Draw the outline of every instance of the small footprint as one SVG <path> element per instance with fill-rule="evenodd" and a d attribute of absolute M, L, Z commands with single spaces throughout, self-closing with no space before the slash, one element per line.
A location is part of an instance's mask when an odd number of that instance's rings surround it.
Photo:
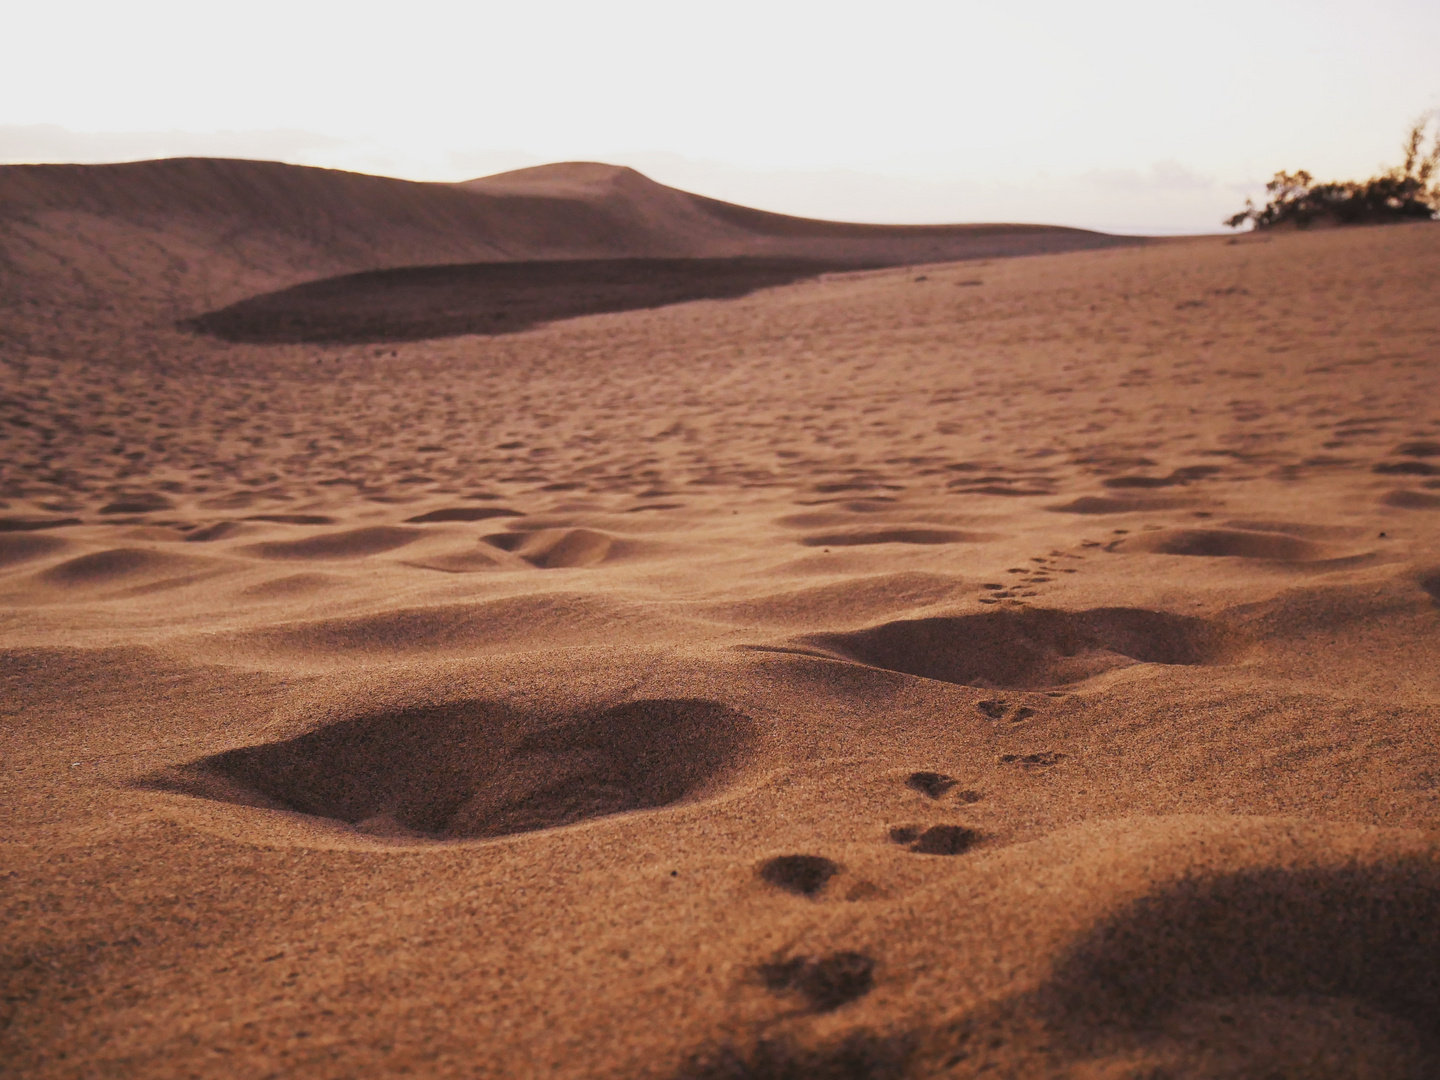
<path fill-rule="evenodd" d="M 1004 764 L 1017 764 L 1025 768 L 1046 767 L 1052 766 L 1065 759 L 1068 755 L 1059 752 L 1044 751 L 1025 755 L 1009 754 L 1001 755 L 998 760 Z"/>
<path fill-rule="evenodd" d="M 979 833 L 971 828 L 955 825 L 938 825 L 923 829 L 917 825 L 893 826 L 888 833 L 892 842 L 907 846 L 912 853 L 945 856 L 952 856 L 964 853 L 980 839 Z"/>
<path fill-rule="evenodd" d="M 1002 699 L 988 699 L 976 703 L 976 707 L 989 719 L 997 721 L 1005 718 L 1009 706 L 1007 702 Z M 1011 723 L 1019 723 L 1037 714 L 1036 710 L 1029 706 L 1022 705 L 1010 712 L 1009 718 Z"/>
<path fill-rule="evenodd" d="M 769 859 L 758 868 L 758 875 L 768 883 L 796 895 L 813 896 L 823 890 L 830 879 L 840 871 L 840 865 L 822 856 L 797 854 L 779 856 Z"/>
<path fill-rule="evenodd" d="M 869 993 L 874 985 L 875 960 L 859 952 L 844 951 L 813 959 L 802 955 L 759 965 L 758 973 L 765 986 L 773 992 L 797 992 L 806 998 L 812 1010 L 819 1012 L 830 1012 Z"/>
<path fill-rule="evenodd" d="M 906 786 L 933 799 L 938 799 L 959 782 L 945 774 L 926 771 L 918 771 L 911 774 L 906 781 Z"/>

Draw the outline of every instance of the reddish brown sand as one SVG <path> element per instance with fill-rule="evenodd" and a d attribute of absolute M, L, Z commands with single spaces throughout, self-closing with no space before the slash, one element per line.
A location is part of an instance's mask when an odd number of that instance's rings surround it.
<path fill-rule="evenodd" d="M 3 949 L 0 1058 L 15 1075 L 42 1077 L 1071 1077 L 1428 1077 L 1440 1061 L 1440 431 L 1440 226 L 1419 225 L 1164 244 L 833 275 L 735 298 L 575 319 L 508 335 L 371 346 L 230 345 L 172 329 L 172 319 L 295 281 L 279 265 L 195 261 L 165 280 L 118 259 L 112 305 L 73 310 L 104 268 L 43 272 L 5 248 L 36 302 L 9 306 L 0 391 L 0 633 Z M 92 240 L 40 219 L 29 234 L 95 259 Z"/>

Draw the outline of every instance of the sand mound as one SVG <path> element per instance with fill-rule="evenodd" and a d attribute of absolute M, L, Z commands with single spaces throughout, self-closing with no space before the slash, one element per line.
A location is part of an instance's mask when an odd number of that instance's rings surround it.
<path fill-rule="evenodd" d="M 575 529 L 551 529 L 495 534 L 484 537 L 485 542 L 501 550 L 515 554 L 536 567 L 544 569 L 579 568 L 596 565 L 634 550 L 633 542 L 624 541 L 598 530 L 579 528 Z"/>
<path fill-rule="evenodd" d="M 243 590 L 243 595 L 262 599 L 291 598 L 314 594 L 337 583 L 335 579 L 325 574 L 319 573 L 307 572 L 290 575 L 256 584 Z"/>
<path fill-rule="evenodd" d="M 505 652 L 596 644 L 623 630 L 636 642 L 668 634 L 676 625 L 648 608 L 633 608 L 619 601 L 572 593 L 545 593 L 458 604 L 452 603 L 386 610 L 379 613 L 299 621 L 214 638 L 215 645 L 230 653 L 262 659 L 292 660 L 304 663 L 377 659 L 433 654 L 498 651 Z M 283 580 L 306 583 L 316 580 L 309 574 Z"/>
<path fill-rule="evenodd" d="M 233 521 L 220 521 L 200 526 L 186 533 L 184 537 L 185 542 L 200 543 L 206 543 L 230 539 L 242 534 L 247 530 L 244 523 Z"/>
<path fill-rule="evenodd" d="M 999 688 L 1045 688 L 1081 681 L 1106 670 L 1136 662 L 1191 665 L 1220 663 L 1234 654 L 1235 634 L 1205 620 L 1158 611 L 1123 608 L 1103 608 L 1076 612 L 1039 609 L 897 621 L 850 633 L 808 635 L 802 642 L 839 657 L 898 672 L 952 683 Z"/>
<path fill-rule="evenodd" d="M 1119 549 L 1183 556 L 1261 559 L 1285 562 L 1311 562 L 1324 560 L 1336 554 L 1333 550 L 1315 542 L 1281 532 L 1265 532 L 1234 529 L 1184 529 L 1155 532 L 1127 539 L 1119 545 Z"/>
<path fill-rule="evenodd" d="M 84 590 L 131 584 L 159 578 L 177 578 L 199 572 L 210 564 L 204 560 L 171 553 L 137 548 L 117 548 L 85 554 L 60 563 L 41 572 L 35 579 L 43 584 L 68 590 Z"/>
<path fill-rule="evenodd" d="M 9 517 L 0 517 L 0 534 L 15 532 L 27 532 L 66 526 L 80 523 L 78 518 L 68 518 L 33 516 L 11 516 Z"/>
<path fill-rule="evenodd" d="M 1386 505 L 1402 509 L 1421 510 L 1431 510 L 1440 509 L 1440 494 L 1404 489 L 1398 489 L 1387 493 L 1382 501 Z"/>
<path fill-rule="evenodd" d="M 546 724 L 486 701 L 382 713 L 334 723 L 294 739 L 228 751 L 151 780 L 152 786 L 240 804 L 288 810 L 343 822 L 375 835 L 470 839 L 529 832 L 634 810 L 651 809 L 699 797 L 743 764 L 758 732 L 749 718 L 711 701 L 678 699 L 640 701 Z"/>
<path fill-rule="evenodd" d="M 129 496 L 107 503 L 98 510 L 101 515 L 142 515 L 173 508 L 173 501 L 159 493 L 149 492 Z"/>
<path fill-rule="evenodd" d="M 370 526 L 360 528 L 311 536 L 291 541 L 270 541 L 252 545 L 245 550 L 266 559 L 300 559 L 311 560 L 356 559 L 393 550 L 416 541 L 425 534 L 422 530 L 391 526 Z"/>
<path fill-rule="evenodd" d="M 1136 498 L 1093 496 L 1083 496 L 1064 504 L 1047 507 L 1052 512 L 1094 515 L 1102 515 L 1161 511 L 1195 505 L 1196 500 L 1181 498 Z"/>
<path fill-rule="evenodd" d="M 29 533 L 10 535 L 0 533 L 0 569 L 57 553 L 69 545 L 64 539 L 48 536 L 39 536 Z"/>
<path fill-rule="evenodd" d="M 481 548 L 469 548 L 462 550 L 434 553 L 421 558 L 406 560 L 406 565 L 447 573 L 459 574 L 483 572 L 504 569 L 515 569 L 515 561 L 508 558 L 502 553 Z"/>
<path fill-rule="evenodd" d="M 452 522 L 474 522 L 495 518 L 524 516 L 518 511 L 500 507 L 478 506 L 462 506 L 442 508 L 405 519 L 407 523 L 416 524 Z"/>
<path fill-rule="evenodd" d="M 949 529 L 896 527 L 892 528 L 858 529 L 844 532 L 823 534 L 805 537 L 800 542 L 807 546 L 859 546 L 891 543 L 929 545 L 984 542 L 994 538 L 993 534 L 975 533 Z"/>
<path fill-rule="evenodd" d="M 912 571 L 851 577 L 843 581 L 763 595 L 740 601 L 711 605 L 705 611 L 712 617 L 745 625 L 774 625 L 789 626 L 842 625 L 857 626 L 953 599 L 967 591 L 964 583 L 957 577 Z"/>

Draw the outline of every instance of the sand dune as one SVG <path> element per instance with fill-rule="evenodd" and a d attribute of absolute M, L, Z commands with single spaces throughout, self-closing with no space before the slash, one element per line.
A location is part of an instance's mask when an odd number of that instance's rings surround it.
<path fill-rule="evenodd" d="M 160 327 L 262 294 L 339 275 L 404 267 L 590 259 L 757 258 L 834 265 L 887 265 L 1104 247 L 1137 241 L 1083 230 L 1029 225 L 885 226 L 812 221 L 738 207 L 660 185 L 629 169 L 593 163 L 557 164 L 456 184 L 424 183 L 268 162 L 215 159 L 173 159 L 113 165 L 5 165 L 0 173 L 0 342 L 23 351 L 86 350 L 119 328 Z M 532 288 L 527 304 L 576 314 L 573 304 L 548 302 Z"/>
<path fill-rule="evenodd" d="M 526 1076 L 676 1080 L 814 1077 L 1430 1077 L 1440 1072 L 1440 753 L 1439 226 L 1421 225 L 1180 242 L 885 268 L 792 281 L 733 297 L 539 322 L 520 332 L 379 343 L 243 343 L 180 332 L 171 320 L 383 257 L 480 262 L 486 199 L 613 215 L 627 237 L 693 216 L 691 237 L 855 229 L 758 220 L 605 168 L 567 166 L 442 188 L 257 165 L 242 186 L 256 230 L 220 244 L 214 202 L 235 164 L 171 163 L 151 188 L 147 168 L 0 175 L 13 207 L 18 176 L 92 178 L 25 188 L 28 210 L 6 218 L 8 293 L 0 407 L 0 766 L 7 806 L 0 846 L 0 1059 L 23 1077 Z M 303 232 L 308 183 L 335 213 Z M 541 209 L 505 228 L 540 229 Z"/>

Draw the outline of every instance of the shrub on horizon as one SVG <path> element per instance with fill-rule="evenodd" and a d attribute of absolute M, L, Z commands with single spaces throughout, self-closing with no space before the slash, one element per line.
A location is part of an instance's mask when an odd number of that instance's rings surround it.
<path fill-rule="evenodd" d="M 1428 153 L 1423 152 L 1426 131 L 1431 118 L 1428 114 L 1414 123 L 1403 145 L 1404 163 L 1368 180 L 1316 183 L 1308 171 L 1277 172 L 1265 188 L 1270 200 L 1259 210 L 1249 198 L 1244 209 L 1223 222 L 1233 229 L 1252 221 L 1257 230 L 1289 225 L 1301 229 L 1315 223 L 1338 225 L 1386 223 L 1413 220 L 1431 220 L 1440 215 L 1440 127 Z"/>

